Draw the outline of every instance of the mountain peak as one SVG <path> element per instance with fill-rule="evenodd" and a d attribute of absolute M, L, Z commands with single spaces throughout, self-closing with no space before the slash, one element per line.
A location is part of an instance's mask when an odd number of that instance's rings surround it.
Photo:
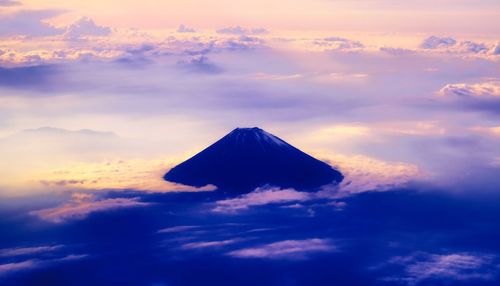
<path fill-rule="evenodd" d="M 235 141 L 235 143 L 244 143 L 249 144 L 249 141 L 256 141 L 260 143 L 268 143 L 266 144 L 285 146 L 289 144 L 284 141 L 276 136 L 269 133 L 260 128 L 256 127 L 249 128 L 237 128 L 230 132 L 227 136 Z"/>
<path fill-rule="evenodd" d="M 257 127 L 250 128 L 237 128 L 207 148 L 186 161 L 178 165 L 165 174 L 164 180 L 198 187 L 211 184 L 225 191 L 241 193 L 251 191 L 256 188 L 268 184 L 286 188 L 289 187 L 304 190 L 312 190 L 326 184 L 340 182 L 343 178 L 342 174 L 327 164 L 318 160 L 294 147 L 278 137 Z"/>

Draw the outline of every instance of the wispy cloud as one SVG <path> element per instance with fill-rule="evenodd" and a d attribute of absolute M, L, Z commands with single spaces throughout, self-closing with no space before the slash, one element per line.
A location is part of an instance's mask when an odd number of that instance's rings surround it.
<path fill-rule="evenodd" d="M 182 246 L 183 249 L 200 249 L 207 248 L 222 247 L 228 245 L 234 244 L 242 241 L 244 239 L 226 239 L 228 240 L 208 241 L 203 241 L 187 243 L 183 245 Z"/>
<path fill-rule="evenodd" d="M 60 223 L 69 220 L 86 218 L 89 214 L 93 213 L 132 207 L 146 206 L 150 203 L 141 202 L 138 197 L 130 198 L 115 198 L 95 200 L 90 198 L 82 200 L 80 196 L 77 199 L 57 207 L 33 211 L 30 213 L 45 220 L 56 223 Z"/>
<path fill-rule="evenodd" d="M 89 257 L 85 254 L 72 254 L 64 256 L 58 258 L 50 259 L 31 259 L 22 261 L 3 264 L 0 264 L 0 276 L 5 276 L 17 272 L 30 270 L 38 268 L 49 267 L 55 264 L 68 262 L 80 260 Z"/>
<path fill-rule="evenodd" d="M 233 257 L 242 258 L 278 259 L 306 259 L 310 255 L 317 253 L 336 251 L 335 245 L 329 239 L 311 238 L 313 239 L 297 240 L 286 240 L 258 246 L 254 247 L 245 248 L 229 252 L 226 254 Z"/>
<path fill-rule="evenodd" d="M 231 213 L 247 209 L 253 206 L 258 206 L 270 204 L 275 204 L 299 201 L 305 201 L 310 199 L 309 193 L 299 192 L 293 189 L 281 189 L 276 187 L 264 188 L 258 188 L 254 191 L 248 194 L 243 195 L 237 198 L 221 200 L 216 202 L 216 206 L 212 211 L 224 213 Z"/>
<path fill-rule="evenodd" d="M 61 249 L 65 246 L 63 245 L 54 245 L 50 246 L 46 246 L 26 247 L 20 247 L 14 248 L 0 249 L 0 257 L 9 257 L 22 256 L 38 254 L 45 253 L 53 252 Z"/>
<path fill-rule="evenodd" d="M 486 254 L 468 253 L 433 254 L 422 252 L 418 252 L 408 256 L 395 257 L 390 260 L 388 264 L 403 266 L 404 276 L 388 277 L 383 279 L 388 280 L 405 282 L 409 285 L 416 285 L 422 282 L 430 279 L 467 280 L 485 280 L 492 279 L 497 275 L 498 271 L 497 267 L 494 263 L 494 256 Z"/>
<path fill-rule="evenodd" d="M 199 228 L 201 226 L 189 225 L 183 225 L 181 226 L 177 226 L 165 228 L 158 230 L 158 233 L 175 233 L 184 232 L 195 229 Z"/>

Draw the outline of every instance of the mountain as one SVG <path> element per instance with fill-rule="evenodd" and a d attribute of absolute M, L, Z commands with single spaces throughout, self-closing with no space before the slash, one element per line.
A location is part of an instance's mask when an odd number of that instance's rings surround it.
<path fill-rule="evenodd" d="M 310 156 L 277 137 L 259 128 L 237 128 L 201 152 L 173 168 L 165 174 L 164 179 L 172 182 L 199 187 L 209 184 L 217 186 L 219 190 L 230 192 L 242 193 L 251 191 L 258 187 L 268 184 L 285 188 L 291 187 L 300 190 L 313 190 L 323 185 L 342 181 L 343 175 L 329 165 Z"/>

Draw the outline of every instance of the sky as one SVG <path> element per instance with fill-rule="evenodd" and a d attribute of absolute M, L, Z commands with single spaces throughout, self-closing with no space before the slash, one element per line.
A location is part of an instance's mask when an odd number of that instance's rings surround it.
<path fill-rule="evenodd" d="M 500 232 L 498 226 L 500 190 L 500 8 L 499 0 L 391 0 L 189 1 L 0 0 L 0 285 L 289 285 L 494 286 L 500 282 Z M 171 168 L 194 155 L 238 127 L 259 127 L 341 171 L 344 181 L 321 186 L 313 192 L 265 185 L 245 194 L 228 193 L 212 185 L 197 188 L 163 181 L 163 175 Z"/>
<path fill-rule="evenodd" d="M 500 167 L 500 114 L 499 29 L 496 21 L 500 12 L 498 1 L 378 1 L 290 1 L 286 3 L 261 1 L 22 1 L 0 0 L 0 156 L 0 194 L 6 196 L 29 195 L 68 189 L 112 189 L 133 188 L 162 192 L 179 188 L 161 181 L 162 174 L 175 164 L 198 152 L 235 128 L 258 126 L 352 175 L 354 181 L 386 184 L 416 181 L 449 186 L 463 191 L 471 180 L 480 181 L 482 191 L 496 191 L 499 181 L 495 174 Z"/>

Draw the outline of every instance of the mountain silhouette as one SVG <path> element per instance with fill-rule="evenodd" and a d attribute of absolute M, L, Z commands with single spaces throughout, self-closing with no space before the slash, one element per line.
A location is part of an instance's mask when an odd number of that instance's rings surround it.
<path fill-rule="evenodd" d="M 219 190 L 237 193 L 246 193 L 266 184 L 286 188 L 294 188 L 300 190 L 314 190 L 323 185 L 331 183 L 337 183 L 343 180 L 343 175 L 329 165 L 310 156 L 277 137 L 259 128 L 237 128 L 213 144 L 191 158 L 176 166 L 164 175 L 165 180 L 186 185 L 199 187 L 211 184 L 217 186 Z"/>

